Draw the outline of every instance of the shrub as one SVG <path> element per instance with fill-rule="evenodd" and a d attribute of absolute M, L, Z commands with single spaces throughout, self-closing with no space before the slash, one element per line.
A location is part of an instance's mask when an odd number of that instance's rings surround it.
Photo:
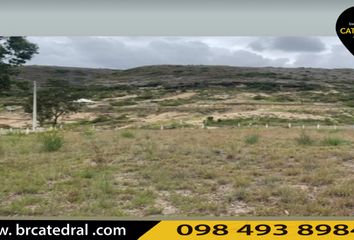
<path fill-rule="evenodd" d="M 121 136 L 125 138 L 134 138 L 135 137 L 133 133 L 128 131 L 125 131 L 121 133 Z"/>
<path fill-rule="evenodd" d="M 105 115 L 100 115 L 102 116 L 99 116 L 92 120 L 91 123 L 98 123 L 107 122 L 111 120 L 111 119 L 110 117 Z"/>
<path fill-rule="evenodd" d="M 63 146 L 64 142 L 64 140 L 62 136 L 56 131 L 50 131 L 43 134 L 42 135 L 41 141 L 43 145 L 44 150 L 48 152 L 52 152 L 57 151 Z"/>
<path fill-rule="evenodd" d="M 324 124 L 329 126 L 332 125 L 336 125 L 339 123 L 334 120 L 329 118 L 325 118 L 324 123 Z"/>
<path fill-rule="evenodd" d="M 323 140 L 323 144 L 325 145 L 332 146 L 338 146 L 346 143 L 346 141 L 345 140 L 338 137 L 328 136 L 330 137 L 328 137 Z"/>
<path fill-rule="evenodd" d="M 297 139 L 296 137 L 296 142 L 300 145 L 312 145 L 314 142 L 314 140 L 308 135 L 304 132 L 303 131 Z"/>
<path fill-rule="evenodd" d="M 263 100 L 267 98 L 261 95 L 257 95 L 253 97 L 253 100 Z"/>
<path fill-rule="evenodd" d="M 259 135 L 255 134 L 251 134 L 253 135 L 247 135 L 245 138 L 245 143 L 248 144 L 254 144 L 258 143 L 259 139 Z"/>

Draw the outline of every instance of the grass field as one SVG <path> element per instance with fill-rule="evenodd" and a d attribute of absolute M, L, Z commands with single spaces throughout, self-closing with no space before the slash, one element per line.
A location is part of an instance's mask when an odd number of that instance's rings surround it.
<path fill-rule="evenodd" d="M 69 131 L 59 132 L 55 137 L 59 142 L 53 141 L 53 149 L 46 146 L 43 134 L 11 134 L 0 137 L 0 216 L 127 216 L 265 216 L 352 216 L 354 212 L 354 147 L 354 129 L 343 130 L 268 128 L 240 128 L 148 130 L 140 129 L 131 129 L 112 131 L 85 129 L 79 132 Z"/>
<path fill-rule="evenodd" d="M 0 198 L 0 216 L 194 216 L 352 216 L 354 212 L 354 98 L 353 69 L 279 68 L 250 68 L 219 66 L 201 66 L 157 65 L 124 70 L 66 68 L 41 66 L 24 66 L 15 80 L 11 91 L 3 92 L 0 98 Z M 92 100 L 90 104 L 82 105 L 79 111 L 65 115 L 58 123 L 64 128 L 58 132 L 37 133 L 28 135 L 16 133 L 18 129 L 31 128 L 31 114 L 25 111 L 25 103 L 31 100 L 31 81 L 36 80 L 39 87 L 38 95 L 50 84 L 50 79 L 69 81 L 65 91 Z M 52 86 L 52 91 L 62 91 L 63 86 Z M 47 122 L 40 127 L 49 129 L 51 123 Z"/>

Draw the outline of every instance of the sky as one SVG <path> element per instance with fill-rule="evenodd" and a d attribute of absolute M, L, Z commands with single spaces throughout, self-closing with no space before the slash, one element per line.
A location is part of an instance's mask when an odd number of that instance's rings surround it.
<path fill-rule="evenodd" d="M 325 68 L 354 68 L 354 57 L 341 43 L 337 37 L 28 37 L 29 41 L 36 43 L 39 47 L 39 53 L 26 65 L 46 65 L 95 68 L 127 69 L 141 66 L 161 64 L 222 65 L 256 67 L 302 67 Z"/>

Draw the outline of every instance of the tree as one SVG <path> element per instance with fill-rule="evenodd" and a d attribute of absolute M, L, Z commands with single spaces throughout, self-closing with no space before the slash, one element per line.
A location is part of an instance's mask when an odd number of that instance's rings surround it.
<path fill-rule="evenodd" d="M 11 76 L 16 74 L 15 68 L 23 64 L 32 58 L 34 54 L 38 53 L 38 46 L 30 42 L 24 37 L 6 37 L 0 36 L 0 91 L 6 90 L 10 89 L 11 85 Z"/>
<path fill-rule="evenodd" d="M 38 120 L 41 126 L 47 122 L 48 122 L 54 126 L 58 124 L 59 118 L 69 113 L 78 111 L 81 105 L 75 102 L 79 97 L 76 91 L 75 92 L 68 82 L 63 80 L 49 80 L 46 86 L 37 91 L 37 114 Z M 33 96 L 31 96 L 28 101 L 25 107 L 25 111 L 29 113 L 32 112 L 32 108 Z"/>

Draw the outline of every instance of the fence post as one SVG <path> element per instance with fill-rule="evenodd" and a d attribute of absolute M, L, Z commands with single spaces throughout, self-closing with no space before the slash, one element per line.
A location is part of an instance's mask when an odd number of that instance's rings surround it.
<path fill-rule="evenodd" d="M 269 127 L 267 123 L 265 126 L 267 129 Z"/>
<path fill-rule="evenodd" d="M 305 129 L 305 125 L 302 125 L 302 129 Z"/>
<path fill-rule="evenodd" d="M 164 130 L 164 127 L 161 123 L 160 130 Z"/>
<path fill-rule="evenodd" d="M 320 129 L 320 124 L 317 124 L 317 129 Z"/>
<path fill-rule="evenodd" d="M 288 123 L 288 128 L 291 128 L 292 127 L 291 123 Z"/>
<path fill-rule="evenodd" d="M 180 119 L 180 125 L 182 126 L 180 126 L 183 130 L 184 128 L 183 121 L 184 120 Z"/>

